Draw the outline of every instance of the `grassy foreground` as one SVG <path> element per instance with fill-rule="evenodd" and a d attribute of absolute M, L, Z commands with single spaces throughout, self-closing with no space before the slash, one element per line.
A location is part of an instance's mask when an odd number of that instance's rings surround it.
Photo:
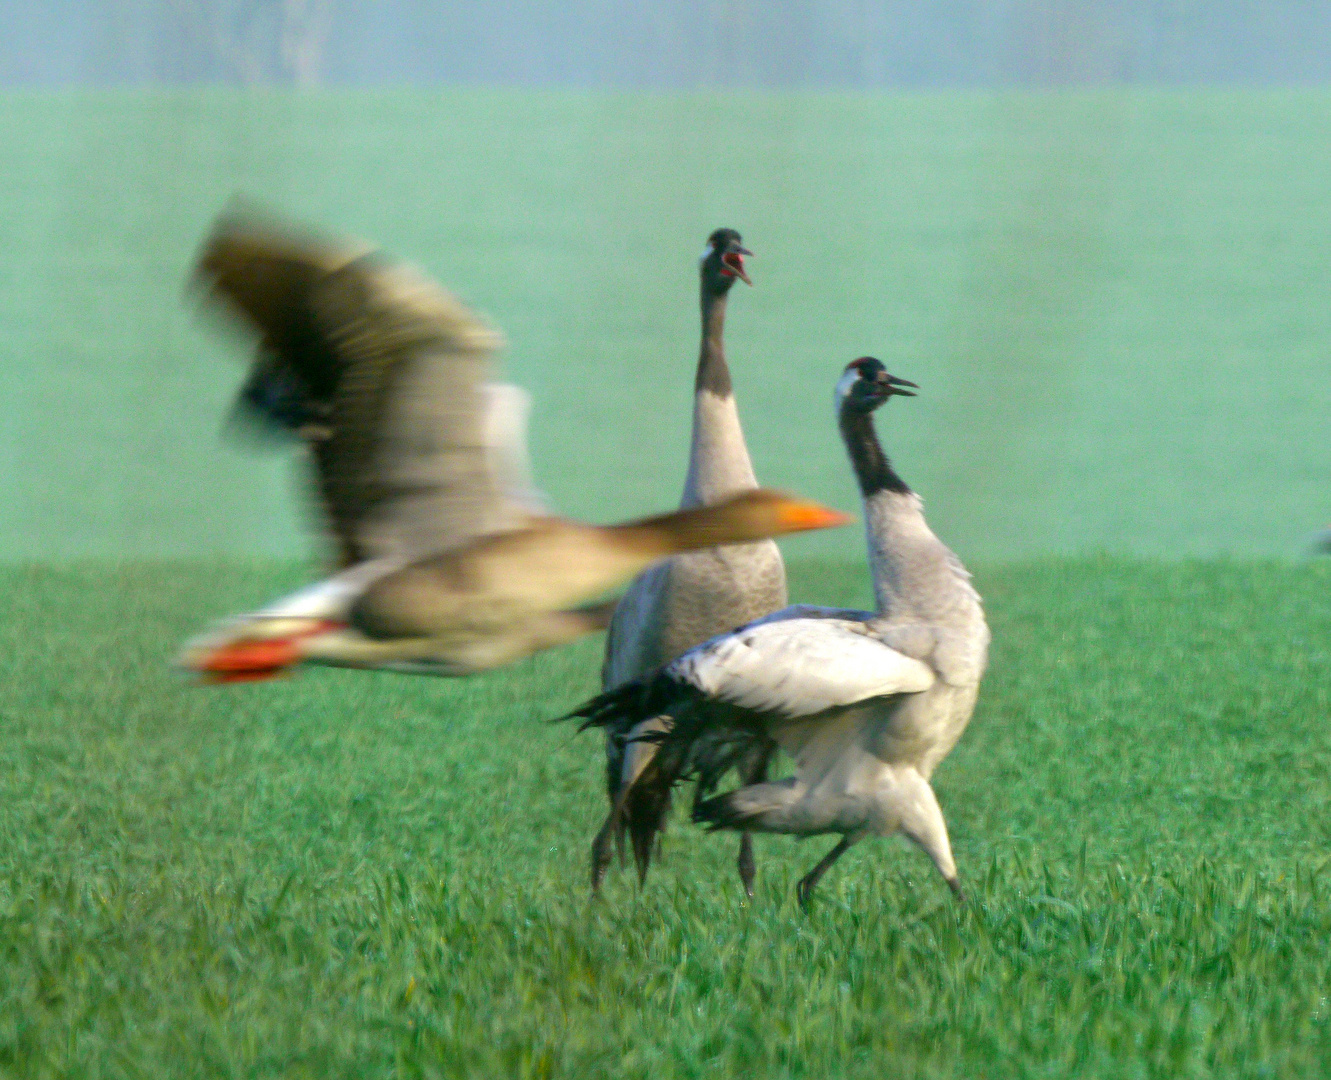
<path fill-rule="evenodd" d="M 0 695 L 0 1076 L 58 1076 L 1079 1077 L 1314 1076 L 1331 1060 L 1331 817 L 1331 670 L 1331 567 L 1244 563 L 1160 564 L 1111 561 L 1029 563 L 979 574 L 996 635 L 993 663 L 974 725 L 936 778 L 971 901 L 956 907 L 922 855 L 898 843 L 864 843 L 831 872 L 809 917 L 793 904 L 792 885 L 830 842 L 760 838 L 758 897 L 743 905 L 733 876 L 734 839 L 708 837 L 682 823 L 667 835 L 664 858 L 644 893 L 618 872 L 598 907 L 584 895 L 585 849 L 601 813 L 598 740 L 540 724 L 594 689 L 596 641 L 465 683 L 316 671 L 279 684 L 210 690 L 187 686 L 164 666 L 175 641 L 202 621 L 300 579 L 299 567 L 146 566 L 4 571 Z M 800 598 L 862 602 L 860 566 L 807 563 L 794 568 Z"/>

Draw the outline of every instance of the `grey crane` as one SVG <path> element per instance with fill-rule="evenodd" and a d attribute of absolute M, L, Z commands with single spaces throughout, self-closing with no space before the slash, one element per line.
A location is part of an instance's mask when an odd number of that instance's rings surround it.
<path fill-rule="evenodd" d="M 643 675 L 711 637 L 783 607 L 787 601 L 785 568 L 777 544 L 769 541 L 685 553 L 651 567 L 632 582 L 621 601 L 608 630 L 602 685 L 608 691 Z M 736 230 L 723 228 L 710 234 L 700 262 L 701 337 L 696 375 L 689 465 L 681 503 L 684 508 L 708 506 L 758 487 L 740 421 L 724 347 L 724 326 L 729 292 L 738 279 L 750 284 L 743 259 L 750 254 Z M 655 746 L 639 738 L 624 740 L 612 738 L 607 741 L 607 784 L 610 810 L 592 846 L 591 884 L 595 893 L 610 862 L 613 841 L 621 844 L 626 830 L 634 839 L 634 852 L 640 874 L 645 874 L 649 854 L 640 845 L 668 810 L 668 792 L 633 787 L 633 782 L 651 758 Z M 754 868 L 751 839 L 746 832 L 741 835 L 738 867 L 745 893 L 752 895 Z M 747 764 L 747 774 L 761 780 L 767 763 L 760 756 Z M 662 730 L 662 718 L 647 718 L 635 735 Z"/>
<path fill-rule="evenodd" d="M 901 832 L 923 848 L 958 897 L 962 893 L 944 819 L 930 782 L 934 769 L 953 748 L 970 720 L 987 660 L 989 636 L 980 601 L 963 564 L 928 528 L 919 498 L 896 473 L 875 434 L 872 413 L 893 395 L 911 396 L 912 383 L 893 377 L 871 356 L 850 363 L 837 384 L 837 421 L 862 492 L 876 605 L 875 612 L 794 605 L 702 644 L 647 676 L 598 696 L 570 714 L 627 740 L 646 717 L 667 716 L 665 729 L 650 736 L 658 751 L 634 782 L 658 796 L 685 779 L 697 779 L 693 819 L 714 829 L 743 829 L 799 835 L 840 834 L 839 843 L 798 883 L 798 899 L 806 906 L 817 881 L 842 854 L 863 837 Z M 794 760 L 794 776 L 771 782 L 748 783 L 721 795 L 713 792 L 732 766 L 779 749 Z"/>

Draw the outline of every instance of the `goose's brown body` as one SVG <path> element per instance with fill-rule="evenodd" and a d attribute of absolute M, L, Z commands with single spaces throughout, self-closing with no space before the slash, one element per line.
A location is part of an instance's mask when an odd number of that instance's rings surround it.
<path fill-rule="evenodd" d="M 605 626 L 609 607 L 572 608 L 614 588 L 658 559 L 687 551 L 842 523 L 844 516 L 775 492 L 753 491 L 719 505 L 613 527 L 584 525 L 541 513 L 525 495 L 525 460 L 508 444 L 496 445 L 486 432 L 514 430 L 514 422 L 494 423 L 486 404 L 506 399 L 487 378 L 498 336 L 449 295 L 410 270 L 346 245 L 328 244 L 267 224 L 224 218 L 200 260 L 199 273 L 214 297 L 241 314 L 260 336 L 260 354 L 238 407 L 265 425 L 294 432 L 309 445 L 316 466 L 317 486 L 345 573 L 190 643 L 183 661 L 192 667 L 230 677 L 255 677 L 304 661 L 459 675 L 486 669 Z"/>

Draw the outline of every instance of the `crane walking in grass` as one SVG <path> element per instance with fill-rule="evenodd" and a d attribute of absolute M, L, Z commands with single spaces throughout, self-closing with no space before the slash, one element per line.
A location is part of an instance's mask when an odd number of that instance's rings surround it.
<path fill-rule="evenodd" d="M 656 564 L 633 581 L 618 606 L 607 635 L 602 687 L 609 691 L 647 673 L 706 640 L 787 605 L 785 567 L 777 544 L 769 541 L 690 552 Z M 711 233 L 699 264 L 701 337 L 695 380 L 693 421 L 689 465 L 681 506 L 685 508 L 711 505 L 759 487 L 742 430 L 724 347 L 724 327 L 728 296 L 737 279 L 750 284 L 743 259 L 750 254 L 736 230 L 723 228 Z M 610 809 L 592 847 L 591 886 L 595 894 L 611 859 L 612 840 L 621 842 L 626 831 L 637 840 L 646 834 L 634 825 L 635 818 L 653 818 L 665 812 L 649 800 L 657 794 L 632 785 L 654 752 L 653 744 L 642 739 L 607 739 L 607 783 Z M 754 872 L 751 837 L 741 834 L 737 864 L 745 894 L 752 896 Z M 767 761 L 757 757 L 745 770 L 748 779 L 763 780 Z M 636 735 L 663 730 L 663 717 L 645 719 Z M 645 873 L 648 854 L 635 844 L 634 853 L 640 875 Z"/>
<path fill-rule="evenodd" d="M 267 678 L 302 662 L 456 676 L 487 670 L 605 627 L 613 605 L 594 601 L 661 558 L 720 544 L 743 543 L 846 522 L 846 515 L 776 492 L 756 489 L 710 505 L 616 526 L 592 526 L 551 516 L 533 496 L 525 450 L 526 395 L 487 380 L 499 337 L 450 295 L 416 273 L 358 246 L 322 241 L 273 224 L 234 216 L 222 219 L 197 269 L 211 297 L 242 317 L 260 337 L 260 352 L 237 409 L 265 429 L 295 433 L 308 447 L 315 466 L 316 491 L 337 544 L 339 573 L 259 611 L 238 617 L 188 643 L 181 662 L 218 682 Z"/>
<path fill-rule="evenodd" d="M 912 383 L 890 376 L 876 358 L 862 357 L 847 366 L 836 390 L 838 423 L 863 495 L 876 612 L 794 605 L 695 647 L 659 671 L 594 698 L 569 715 L 627 740 L 643 719 L 664 714 L 674 722 L 652 738 L 658 751 L 636 780 L 660 806 L 675 783 L 696 779 L 693 819 L 714 829 L 741 829 L 799 835 L 840 834 L 840 841 L 799 883 L 797 893 L 802 906 L 830 865 L 863 837 L 901 832 L 922 847 L 959 898 L 962 890 L 942 812 L 929 781 L 935 768 L 954 747 L 971 717 L 987 658 L 989 634 L 978 595 L 963 564 L 928 528 L 919 498 L 896 473 L 876 436 L 872 413 L 894 395 L 911 396 Z M 779 749 L 795 761 L 795 775 L 778 781 L 745 784 L 722 795 L 712 794 L 731 767 Z M 665 814 L 636 825 L 647 832 L 639 841 L 649 855 Z"/>

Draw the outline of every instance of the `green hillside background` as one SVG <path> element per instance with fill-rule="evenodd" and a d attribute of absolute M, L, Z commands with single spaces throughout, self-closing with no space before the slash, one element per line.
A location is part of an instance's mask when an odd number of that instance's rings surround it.
<path fill-rule="evenodd" d="M 830 416 L 830 389 L 846 360 L 871 352 L 923 390 L 885 411 L 887 442 L 905 476 L 926 497 L 933 526 L 967 559 L 997 561 L 1050 553 L 1297 556 L 1331 515 L 1331 94 L 1324 91 L 1111 91 L 1055 93 L 807 94 L 744 93 L 673 95 L 498 91 L 374 91 L 297 95 L 202 91 L 7 93 L 0 106 L 0 558 L 294 556 L 310 549 L 289 460 L 223 442 L 219 422 L 240 374 L 241 345 L 197 314 L 183 288 L 188 265 L 215 212 L 239 192 L 313 223 L 370 237 L 428 270 L 502 326 L 511 341 L 504 368 L 535 395 L 532 441 L 539 481 L 560 510 L 600 521 L 646 512 L 676 502 L 684 470 L 696 332 L 696 258 L 711 227 L 737 226 L 754 252 L 754 289 L 736 292 L 727 335 L 743 416 L 761 479 L 853 509 L 856 497 Z M 857 530 L 795 540 L 791 554 L 852 556 L 863 549 Z"/>

